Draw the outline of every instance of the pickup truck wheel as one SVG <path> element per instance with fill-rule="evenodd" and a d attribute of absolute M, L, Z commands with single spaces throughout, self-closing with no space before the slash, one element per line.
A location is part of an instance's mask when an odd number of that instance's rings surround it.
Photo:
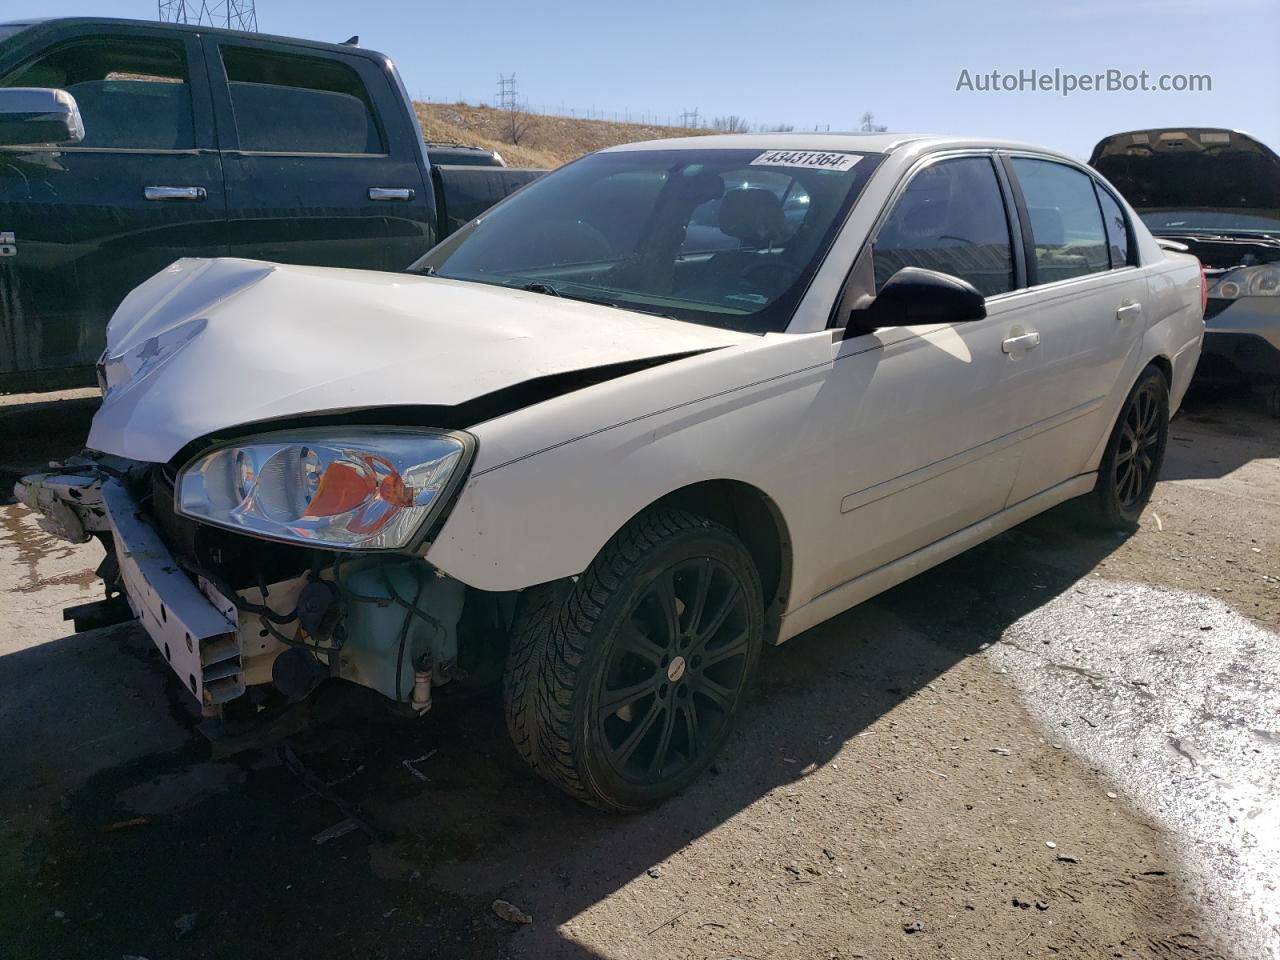
<path fill-rule="evenodd" d="M 654 805 L 684 789 L 709 766 L 729 735 L 758 664 L 764 631 L 762 592 L 755 565 L 741 542 L 725 527 L 683 512 L 662 510 L 641 515 L 614 537 L 578 581 L 561 608 L 538 659 L 537 705 L 540 773 L 574 797 L 605 810 L 627 812 Z"/>
<path fill-rule="evenodd" d="M 1151 496 L 1162 465 L 1168 436 L 1169 410 L 1168 385 L 1163 372 L 1154 366 L 1148 366 L 1131 389 L 1113 429 L 1103 456 L 1090 505 L 1094 519 L 1101 525 L 1114 530 L 1129 531 L 1137 529 L 1139 517 Z"/>

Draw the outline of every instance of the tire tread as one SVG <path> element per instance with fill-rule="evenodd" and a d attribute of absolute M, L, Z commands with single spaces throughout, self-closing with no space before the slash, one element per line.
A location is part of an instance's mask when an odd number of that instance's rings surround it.
<path fill-rule="evenodd" d="M 647 554 L 670 537 L 695 528 L 718 528 L 729 534 L 728 529 L 682 510 L 660 509 L 643 513 L 629 523 L 610 541 L 576 584 L 561 607 L 546 637 L 546 645 L 538 665 L 538 686 L 546 695 L 534 698 L 538 708 L 538 770 L 544 777 L 581 802 L 609 811 L 628 809 L 609 802 L 594 790 L 577 763 L 573 743 L 573 702 L 594 627 L 627 575 L 641 563 Z"/>

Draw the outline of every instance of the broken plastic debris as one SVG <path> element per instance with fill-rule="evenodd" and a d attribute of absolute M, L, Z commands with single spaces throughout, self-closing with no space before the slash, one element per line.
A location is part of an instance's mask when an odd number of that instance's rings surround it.
<path fill-rule="evenodd" d="M 415 765 L 426 761 L 435 755 L 439 750 L 434 749 L 416 758 L 403 760 L 402 765 L 417 779 L 422 782 L 430 782 L 428 777 L 419 770 Z"/>
<path fill-rule="evenodd" d="M 514 924 L 529 924 L 533 918 L 505 899 L 495 899 L 492 904 L 492 910 L 501 919 Z"/>
<path fill-rule="evenodd" d="M 145 825 L 150 823 L 150 818 L 145 816 L 140 816 L 129 819 L 118 821 L 113 823 L 106 828 L 107 832 L 113 832 Z"/>
<path fill-rule="evenodd" d="M 186 913 L 179 916 L 174 924 L 176 930 L 175 939 L 180 940 L 185 938 L 195 931 L 197 924 L 198 914 L 194 913 Z"/>
<path fill-rule="evenodd" d="M 359 825 L 355 820 L 347 818 L 313 836 L 313 841 L 317 844 L 322 844 L 330 840 L 338 838 L 358 829 Z"/>

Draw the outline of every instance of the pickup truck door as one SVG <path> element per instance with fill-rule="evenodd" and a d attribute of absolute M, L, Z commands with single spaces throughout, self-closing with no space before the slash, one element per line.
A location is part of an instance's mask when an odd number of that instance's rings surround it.
<path fill-rule="evenodd" d="M 81 144 L 52 147 L 0 147 L 0 233 L 9 238 L 0 266 L 0 383 L 13 390 L 93 378 L 88 369 L 104 350 L 106 322 L 129 290 L 182 256 L 225 256 L 225 207 L 222 176 L 201 44 L 196 36 L 123 23 L 106 28 L 56 24 L 30 29 L 0 63 L 0 86 L 52 87 L 67 90 L 77 99 L 86 133 Z"/>
<path fill-rule="evenodd" d="M 434 199 L 425 178 L 425 149 L 417 123 L 390 72 L 363 54 L 211 35 L 204 39 L 213 96 L 222 138 L 231 253 L 235 256 L 290 263 L 384 270 L 403 270 L 434 244 L 436 237 Z"/>

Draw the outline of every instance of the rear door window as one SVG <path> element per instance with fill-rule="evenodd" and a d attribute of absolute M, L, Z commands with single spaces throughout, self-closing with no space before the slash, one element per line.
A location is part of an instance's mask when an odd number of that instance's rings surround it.
<path fill-rule="evenodd" d="M 1111 270 L 1130 265 L 1130 236 L 1125 216 L 1120 205 L 1108 190 L 1095 183 L 1095 188 L 1102 211 L 1108 243 Z"/>
<path fill-rule="evenodd" d="M 1107 235 L 1092 178 L 1083 172 L 1054 161 L 1020 157 L 1014 157 L 1012 162 L 1027 208 L 1035 254 L 1036 283 L 1043 284 L 1061 281 L 1108 270 L 1111 266 Z"/>
<path fill-rule="evenodd" d="M 224 44 L 220 50 L 241 151 L 300 154 L 384 154 L 385 148 L 370 96 L 357 71 L 347 64 L 331 59 L 288 54 Z"/>
<path fill-rule="evenodd" d="M 69 41 L 48 50 L 0 78 L 0 87 L 41 87 L 67 90 L 77 102 L 85 129 L 85 137 L 77 146 L 83 148 L 153 150 L 184 150 L 195 146 L 188 64 L 183 43 L 163 40 L 121 37 Z"/>
<path fill-rule="evenodd" d="M 878 232 L 872 248 L 877 294 L 893 274 L 908 266 L 929 269 L 965 280 L 987 297 L 1010 291 L 1014 285 L 1014 263 L 1009 223 L 1001 190 L 990 158 L 977 156 L 945 159 L 929 165 L 913 177 Z"/>

